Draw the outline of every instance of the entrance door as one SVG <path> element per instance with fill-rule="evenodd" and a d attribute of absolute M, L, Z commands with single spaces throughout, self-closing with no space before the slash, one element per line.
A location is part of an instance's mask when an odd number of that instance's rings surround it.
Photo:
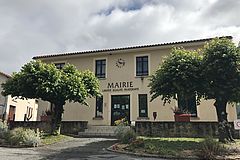
<path fill-rule="evenodd" d="M 112 95 L 111 98 L 111 125 L 114 125 L 114 122 L 117 120 L 124 118 L 126 118 L 126 119 L 129 123 L 130 125 L 130 95 Z"/>

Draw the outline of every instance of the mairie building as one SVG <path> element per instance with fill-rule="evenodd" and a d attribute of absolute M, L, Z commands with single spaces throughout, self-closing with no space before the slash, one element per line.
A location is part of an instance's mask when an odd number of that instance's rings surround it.
<path fill-rule="evenodd" d="M 48 63 L 54 63 L 59 70 L 66 64 L 74 64 L 80 71 L 91 70 L 99 78 L 102 97 L 96 98 L 91 98 L 87 100 L 90 106 L 85 106 L 78 103 L 66 103 L 64 110 L 63 121 L 88 121 L 88 125 L 114 125 L 115 121 L 122 118 L 126 118 L 129 122 L 136 121 L 174 121 L 174 114 L 172 110 L 175 106 L 179 106 L 180 102 L 175 100 L 168 104 L 163 105 L 163 102 L 160 97 L 150 102 L 151 97 L 150 93 L 149 82 L 150 76 L 155 73 L 159 66 L 163 61 L 165 57 L 169 55 L 173 47 L 183 47 L 190 50 L 196 50 L 203 47 L 212 38 L 204 39 L 167 43 L 129 47 L 97 50 L 67 53 L 61 53 L 37 56 L 33 58 Z M 189 102 L 189 106 L 181 109 L 187 110 L 191 115 L 191 121 L 208 122 L 217 122 L 217 117 L 215 107 L 213 106 L 214 100 L 202 100 L 200 105 L 197 105 L 195 98 Z M 228 114 L 228 119 L 230 122 L 237 119 L 237 113 L 236 106 L 232 104 L 228 104 L 227 110 Z M 40 100 L 39 101 L 38 121 L 45 111 L 51 109 L 51 104 Z"/>

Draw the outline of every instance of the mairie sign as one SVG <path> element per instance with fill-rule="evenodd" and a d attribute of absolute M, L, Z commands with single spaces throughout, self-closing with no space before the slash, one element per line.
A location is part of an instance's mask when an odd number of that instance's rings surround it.
<path fill-rule="evenodd" d="M 240 119 L 236 120 L 234 122 L 234 129 L 236 130 L 240 130 Z"/>
<path fill-rule="evenodd" d="M 125 81 L 121 82 L 111 82 L 107 83 L 107 84 L 106 88 L 101 91 L 105 92 L 109 92 L 124 91 L 132 91 L 139 90 L 139 88 L 138 87 L 134 87 L 133 82 L 131 81 Z"/>

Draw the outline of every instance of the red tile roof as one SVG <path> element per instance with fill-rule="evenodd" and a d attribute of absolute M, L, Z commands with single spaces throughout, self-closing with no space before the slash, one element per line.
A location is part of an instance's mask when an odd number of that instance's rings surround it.
<path fill-rule="evenodd" d="M 8 78 L 11 78 L 11 76 L 7 74 L 0 71 L 0 74 Z"/>
<path fill-rule="evenodd" d="M 134 46 L 128 47 L 115 48 L 107 49 L 94 50 L 86 51 L 72 52 L 62 53 L 58 53 L 46 55 L 42 55 L 33 57 L 33 59 L 47 58 L 52 57 L 66 56 L 75 55 L 86 54 L 95 53 L 104 52 L 113 51 L 126 50 L 131 49 L 144 48 L 153 47 L 162 46 L 178 44 L 186 43 L 199 42 L 203 42 L 208 41 L 214 39 L 212 38 L 208 38 L 204 39 L 191 40 L 185 41 L 173 42 L 157 44 L 147 45 Z M 230 39 L 232 39 L 232 36 L 223 36 L 218 38 L 222 38 L 224 37 Z"/>

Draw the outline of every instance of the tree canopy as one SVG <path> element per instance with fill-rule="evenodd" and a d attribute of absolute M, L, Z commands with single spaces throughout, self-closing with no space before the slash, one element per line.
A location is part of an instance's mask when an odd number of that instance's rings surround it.
<path fill-rule="evenodd" d="M 217 113 L 217 118 L 219 122 L 219 140 L 223 142 L 227 139 L 233 141 L 229 128 L 226 109 L 227 103 L 232 102 L 240 102 L 240 50 L 236 47 L 232 41 L 226 38 L 215 38 L 205 45 L 203 49 L 198 51 L 190 51 L 182 49 L 173 49 L 169 57 L 162 63 L 157 71 L 151 78 L 149 86 L 150 86 L 150 92 L 152 95 L 152 100 L 160 96 L 164 102 L 171 102 L 171 99 L 177 99 L 176 95 L 180 95 L 188 99 L 194 92 L 197 97 L 199 104 L 201 97 L 208 99 L 214 99 L 215 101 L 214 105 Z"/>
<path fill-rule="evenodd" d="M 240 55 L 239 50 L 231 40 L 225 38 L 223 39 L 214 39 L 209 43 L 205 45 L 202 51 L 203 55 L 202 66 L 202 75 L 204 75 L 205 87 L 204 86 L 205 99 L 224 99 L 228 102 L 236 102 L 240 101 L 240 67 Z"/>
<path fill-rule="evenodd" d="M 13 74 L 12 78 L 2 85 L 3 89 L 3 95 L 10 95 L 19 97 L 24 98 L 32 98 L 41 99 L 49 102 L 54 104 L 54 109 L 52 117 L 52 133 L 56 134 L 60 133 L 57 131 L 59 130 L 62 117 L 63 110 L 63 106 L 67 101 L 72 102 L 76 102 L 87 105 L 86 100 L 88 97 L 92 97 L 100 95 L 99 86 L 99 81 L 92 72 L 88 71 L 81 72 L 72 65 L 68 64 L 64 66 L 61 70 L 56 68 L 54 64 L 47 64 L 40 61 L 31 61 L 23 66 L 20 72 Z"/>
<path fill-rule="evenodd" d="M 172 98 L 177 99 L 176 94 L 181 95 L 187 98 L 191 97 L 196 94 L 196 90 L 197 92 L 201 86 L 199 82 L 202 78 L 200 75 L 201 57 L 198 53 L 198 52 L 190 50 L 186 50 L 182 48 L 173 48 L 170 54 L 159 67 L 159 68 L 154 75 L 152 75 L 149 85 L 151 89 L 150 92 L 152 95 L 152 100 L 160 96 L 161 96 L 164 101 L 164 103 L 168 102 L 170 103 Z"/>
<path fill-rule="evenodd" d="M 31 61 L 22 67 L 21 71 L 13 74 L 12 78 L 2 85 L 4 91 L 3 92 L 4 95 L 9 95 L 28 98 L 40 98 L 43 100 L 48 101 L 54 103 L 62 103 L 64 104 L 67 100 L 71 102 L 77 102 L 81 103 L 86 104 L 86 98 L 96 96 L 100 94 L 99 89 L 99 82 L 92 72 L 88 71 L 82 72 L 78 71 L 74 66 L 69 64 L 65 65 L 63 69 L 60 70 L 56 68 L 54 64 L 49 64 L 43 63 L 39 61 Z"/>
<path fill-rule="evenodd" d="M 205 99 L 215 99 L 214 105 L 216 108 L 217 116 L 219 123 L 219 141 L 224 142 L 227 140 L 233 141 L 233 139 L 230 131 L 230 127 L 227 122 L 228 122 L 226 107 L 229 102 L 240 102 L 240 72 L 239 68 L 240 60 L 240 50 L 234 44 L 231 40 L 223 38 L 224 39 L 214 39 L 209 43 L 205 45 L 203 50 L 202 71 L 202 75 L 204 75 L 204 79 L 205 85 L 204 89 Z"/>

